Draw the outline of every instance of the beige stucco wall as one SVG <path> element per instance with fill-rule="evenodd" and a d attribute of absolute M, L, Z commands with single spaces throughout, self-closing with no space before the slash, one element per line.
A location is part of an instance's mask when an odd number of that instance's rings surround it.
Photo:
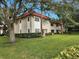
<path fill-rule="evenodd" d="M 19 26 L 19 20 L 15 23 L 14 24 L 14 32 L 16 33 L 20 33 Z"/>
<path fill-rule="evenodd" d="M 20 22 L 21 26 L 21 30 L 20 28 L 22 34 L 23 33 L 27 33 L 27 18 L 23 18 L 25 19 L 21 19 L 21 24 Z"/>
<path fill-rule="evenodd" d="M 28 16 L 28 17 L 21 19 L 18 20 L 18 22 L 14 24 L 14 31 L 15 31 L 15 33 L 28 33 L 28 29 L 30 29 L 30 33 L 35 33 L 36 32 L 35 29 L 39 29 L 39 32 L 41 32 L 41 20 L 42 20 L 42 28 L 43 26 L 46 26 L 46 28 L 45 29 L 47 29 L 47 33 L 50 33 L 51 32 L 51 25 L 50 23 L 49 20 L 45 20 L 38 17 L 39 18 L 39 22 L 35 21 L 35 18 L 36 16 Z M 45 24 L 43 23 L 45 21 L 46 23 Z M 29 17 L 29 21 L 28 21 L 28 17 Z M 44 21 L 43 20 L 44 20 Z M 21 22 L 21 23 L 20 23 Z"/>
<path fill-rule="evenodd" d="M 41 18 L 36 16 L 34 16 L 34 32 L 36 32 L 35 29 L 39 29 L 39 32 L 41 32 Z M 35 18 L 38 18 L 39 20 L 40 21 L 35 21 Z"/>
<path fill-rule="evenodd" d="M 28 30 L 31 31 L 29 33 L 33 33 L 34 32 L 33 29 L 33 23 L 34 19 L 33 21 L 32 17 L 29 17 L 29 21 L 28 22 L 28 17 L 27 17 L 21 20 L 21 33 L 28 33 Z"/>
<path fill-rule="evenodd" d="M 50 33 L 51 31 L 51 24 L 49 20 L 44 20 L 43 18 L 42 23 L 42 27 L 43 31 L 45 29 L 47 29 L 47 33 Z"/>
<path fill-rule="evenodd" d="M 64 25 L 60 25 L 56 26 L 58 24 L 53 24 L 53 26 L 51 26 L 51 30 L 55 31 L 53 32 L 56 33 L 57 33 L 57 29 L 58 30 L 60 34 L 62 30 L 64 33 L 65 29 L 63 26 Z"/>
<path fill-rule="evenodd" d="M 34 20 L 35 20 L 34 16 L 29 17 L 31 18 L 30 22 L 31 26 L 30 27 L 31 33 L 34 33 L 35 32 L 34 25 Z"/>

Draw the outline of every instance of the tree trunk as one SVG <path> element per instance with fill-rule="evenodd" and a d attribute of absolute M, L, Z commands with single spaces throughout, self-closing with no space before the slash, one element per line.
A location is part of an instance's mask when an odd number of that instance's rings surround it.
<path fill-rule="evenodd" d="M 9 28 L 8 27 L 9 33 L 9 39 L 11 43 L 15 43 L 16 42 L 14 30 L 14 24 L 12 24 L 8 26 Z"/>

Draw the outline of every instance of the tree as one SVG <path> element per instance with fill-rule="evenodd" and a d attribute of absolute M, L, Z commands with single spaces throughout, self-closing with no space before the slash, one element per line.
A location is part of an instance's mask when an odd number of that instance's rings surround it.
<path fill-rule="evenodd" d="M 36 7 L 36 3 L 42 1 L 40 0 L 0 0 L 0 19 L 4 21 L 5 23 L 6 25 L 7 23 L 9 34 L 9 38 L 10 42 L 14 43 L 15 42 L 16 42 L 14 30 L 14 23 L 17 21 L 19 20 L 17 20 L 20 16 L 21 15 L 29 9 L 30 8 L 27 8 L 26 4 L 29 3 L 27 4 L 32 3 L 33 5 L 31 8 L 33 9 L 35 5 Z"/>
<path fill-rule="evenodd" d="M 16 42 L 14 30 L 14 23 L 18 20 L 16 20 L 19 16 L 17 15 L 21 15 L 20 14 L 23 10 L 24 6 L 23 2 L 26 0 L 0 0 L 0 19 L 1 19 L 6 23 L 8 27 L 9 35 L 10 42 L 14 43 L 15 42 Z"/>
<path fill-rule="evenodd" d="M 38 3 L 40 3 L 41 7 L 41 11 L 44 11 L 40 13 L 42 13 L 46 10 L 52 10 L 56 12 L 58 14 L 62 16 L 60 17 L 67 19 L 73 23 L 75 25 L 79 25 L 79 23 L 78 22 L 74 22 L 76 21 L 72 18 L 72 15 L 77 11 L 75 10 L 79 10 L 75 8 L 75 7 L 79 6 L 77 5 L 79 2 L 78 0 L 74 1 L 76 0 L 72 0 L 69 2 L 68 0 L 64 0 L 58 3 L 55 3 L 51 2 L 55 0 L 53 0 L 0 0 L 0 19 L 1 19 L 7 24 L 9 33 L 10 42 L 15 42 L 16 41 L 14 31 L 14 23 L 18 20 L 15 20 L 19 17 L 21 17 L 17 15 L 23 14 L 26 10 L 28 10 L 25 5 L 28 3 L 32 3 L 34 5 L 30 8 L 34 8 L 37 4 Z M 76 3 L 77 1 L 78 3 Z"/>
<path fill-rule="evenodd" d="M 76 22 L 74 18 L 73 20 L 73 15 L 76 13 L 78 13 L 79 7 L 78 9 L 79 1 L 77 0 L 69 0 L 71 1 L 67 0 L 64 0 L 62 1 L 58 4 L 56 4 L 57 10 L 56 8 L 56 12 L 60 14 L 62 17 L 63 19 L 63 17 L 67 20 L 68 20 L 76 26 L 79 26 L 79 22 Z M 57 5 L 58 5 L 58 6 L 57 7 Z"/>

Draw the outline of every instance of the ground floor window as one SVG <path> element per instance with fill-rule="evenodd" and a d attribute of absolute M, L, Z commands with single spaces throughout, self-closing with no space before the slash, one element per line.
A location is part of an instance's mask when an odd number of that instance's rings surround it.
<path fill-rule="evenodd" d="M 22 32 L 20 28 L 20 34 Z"/>
<path fill-rule="evenodd" d="M 28 33 L 30 33 L 30 29 L 28 29 Z"/>
<path fill-rule="evenodd" d="M 35 29 L 35 32 L 38 33 L 40 32 L 40 29 Z"/>

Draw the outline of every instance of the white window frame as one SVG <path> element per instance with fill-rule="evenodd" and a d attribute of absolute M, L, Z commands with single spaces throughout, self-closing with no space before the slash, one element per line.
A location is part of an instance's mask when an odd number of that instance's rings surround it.
<path fill-rule="evenodd" d="M 35 17 L 35 21 L 39 22 L 39 17 Z"/>

